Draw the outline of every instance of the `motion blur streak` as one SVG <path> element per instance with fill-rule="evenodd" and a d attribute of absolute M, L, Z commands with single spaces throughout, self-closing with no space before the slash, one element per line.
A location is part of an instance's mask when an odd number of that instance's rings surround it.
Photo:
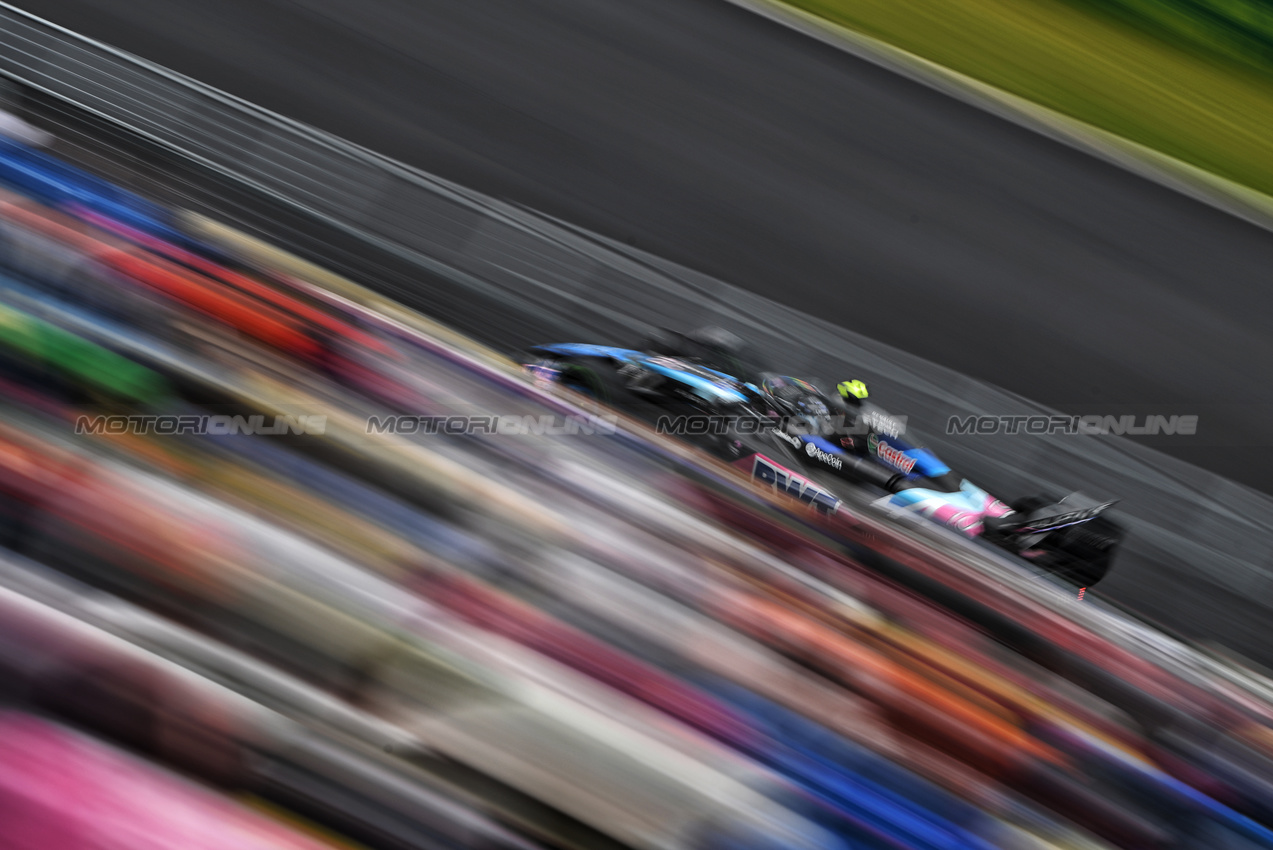
<path fill-rule="evenodd" d="M 0 144 L 0 498 L 0 808 L 3 848 L 142 846 L 445 848 L 911 848 L 915 849 L 1273 847 L 1273 706 L 1251 679 L 1001 564 L 851 505 L 826 517 L 626 418 L 587 438 L 547 432 L 392 433 L 365 425 L 392 417 L 564 417 L 606 412 L 564 390 L 546 389 L 491 350 L 247 235 L 161 206 L 14 140 Z M 322 417 L 324 428 L 245 433 L 242 429 L 74 428 L 95 415 L 119 422 Z"/>

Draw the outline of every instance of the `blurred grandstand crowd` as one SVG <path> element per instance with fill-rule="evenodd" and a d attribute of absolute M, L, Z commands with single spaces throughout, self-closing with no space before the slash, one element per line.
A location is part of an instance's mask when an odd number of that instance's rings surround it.
<path fill-rule="evenodd" d="M 1273 705 L 1215 680 L 1185 676 L 1005 589 L 970 585 L 971 602 L 951 610 L 898 580 L 956 569 L 934 553 L 844 516 L 823 518 L 759 493 L 727 471 L 628 424 L 616 433 L 582 437 L 368 433 L 367 418 L 394 414 L 559 415 L 581 403 L 536 386 L 491 352 L 251 238 L 158 206 L 65 163 L 12 135 L 0 141 L 0 766 L 0 848 L 545 847 L 897 849 L 901 848 L 1273 848 Z M 75 423 L 99 415 L 325 417 L 323 433 L 96 433 Z"/>

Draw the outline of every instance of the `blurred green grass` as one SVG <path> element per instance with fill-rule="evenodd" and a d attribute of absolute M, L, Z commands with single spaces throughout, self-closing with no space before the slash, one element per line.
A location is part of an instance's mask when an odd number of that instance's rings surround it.
<path fill-rule="evenodd" d="M 784 0 L 789 4 L 1265 193 L 1273 195 L 1273 52 L 1273 12 L 1264 0 Z"/>

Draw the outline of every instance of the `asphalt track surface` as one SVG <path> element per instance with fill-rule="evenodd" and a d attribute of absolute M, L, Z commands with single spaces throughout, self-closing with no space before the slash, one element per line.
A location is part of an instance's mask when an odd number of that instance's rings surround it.
<path fill-rule="evenodd" d="M 1273 393 L 1262 376 L 1273 367 L 1273 338 L 1266 332 L 1273 295 L 1264 278 L 1273 267 L 1273 235 L 717 0 L 471 0 L 460 4 L 413 0 L 221 0 L 213 4 L 179 0 L 40 0 L 30 11 L 265 106 L 486 193 L 517 201 L 739 285 L 1040 401 L 1076 413 L 1198 413 L 1201 433 L 1157 444 L 1178 456 L 1265 490 L 1273 470 Z M 1265 600 L 1192 594 L 1187 578 L 1161 582 L 1152 561 L 1128 551 L 1104 591 L 1190 636 L 1215 639 L 1268 664 Z"/>

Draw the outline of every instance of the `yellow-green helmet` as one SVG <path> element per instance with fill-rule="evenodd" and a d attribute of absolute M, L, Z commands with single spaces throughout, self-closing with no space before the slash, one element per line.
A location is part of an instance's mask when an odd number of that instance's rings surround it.
<path fill-rule="evenodd" d="M 860 380 L 852 380 L 838 383 L 838 390 L 841 396 L 847 399 L 851 397 L 861 400 L 868 397 L 868 391 L 865 383 Z"/>

